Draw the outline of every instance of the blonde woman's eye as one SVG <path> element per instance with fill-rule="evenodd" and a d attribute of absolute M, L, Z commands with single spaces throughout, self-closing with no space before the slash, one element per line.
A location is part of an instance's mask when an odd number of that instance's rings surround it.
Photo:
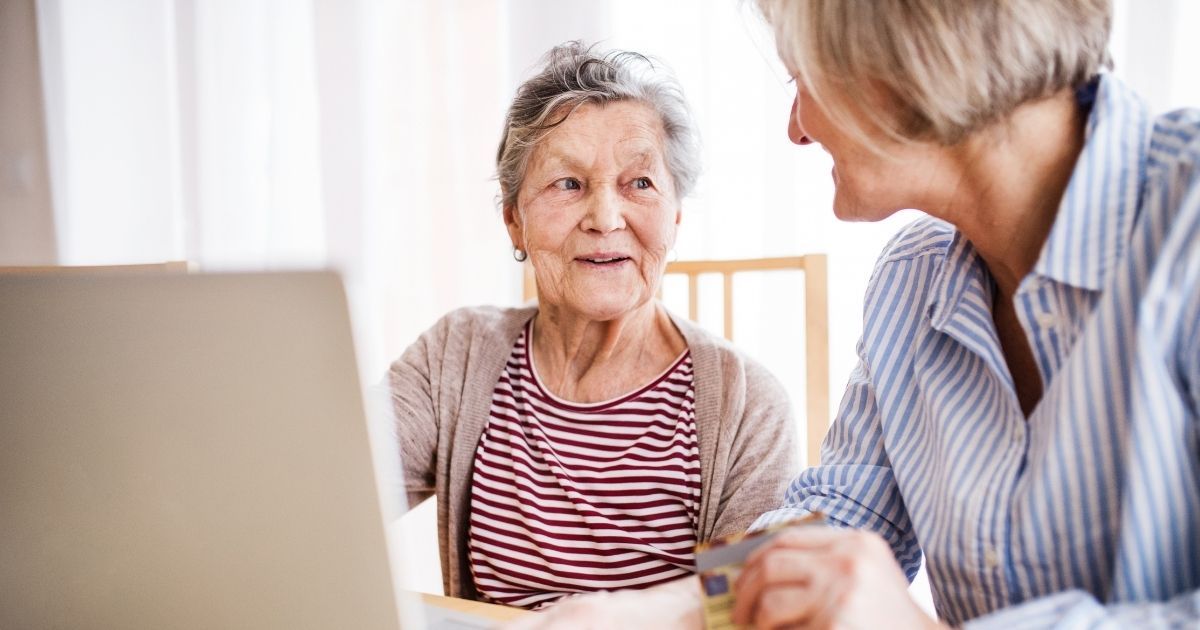
<path fill-rule="evenodd" d="M 640 177 L 635 179 L 633 183 L 635 188 L 640 189 L 648 189 L 652 187 L 652 183 L 649 178 L 644 177 Z"/>
<path fill-rule="evenodd" d="M 581 187 L 579 181 L 574 178 L 563 178 L 554 182 L 554 187 L 560 190 L 579 190 Z"/>

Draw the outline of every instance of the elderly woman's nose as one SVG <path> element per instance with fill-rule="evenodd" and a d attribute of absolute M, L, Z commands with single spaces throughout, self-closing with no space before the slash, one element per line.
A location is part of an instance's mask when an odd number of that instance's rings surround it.
<path fill-rule="evenodd" d="M 587 230 L 606 233 L 625 227 L 624 210 L 619 196 L 613 192 L 601 189 L 591 199 L 581 227 Z"/>
<path fill-rule="evenodd" d="M 799 97 L 795 96 L 793 101 L 789 116 L 788 134 L 791 141 L 798 145 L 805 145 L 813 142 L 805 133 L 803 129 L 800 125 L 799 116 Z"/>

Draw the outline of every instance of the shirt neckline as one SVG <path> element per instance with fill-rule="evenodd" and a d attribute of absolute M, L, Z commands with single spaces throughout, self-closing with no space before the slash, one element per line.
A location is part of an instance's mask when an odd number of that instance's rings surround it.
<path fill-rule="evenodd" d="M 571 411 L 599 411 L 634 399 L 653 389 L 672 374 L 689 358 L 690 348 L 686 347 L 676 359 L 664 370 L 647 383 L 628 392 L 606 400 L 593 403 L 582 403 L 564 399 L 549 391 L 543 384 L 535 364 L 532 352 L 533 333 L 533 318 L 526 323 L 524 334 L 525 342 L 523 352 L 531 375 L 531 379 L 541 394 L 557 405 Z"/>

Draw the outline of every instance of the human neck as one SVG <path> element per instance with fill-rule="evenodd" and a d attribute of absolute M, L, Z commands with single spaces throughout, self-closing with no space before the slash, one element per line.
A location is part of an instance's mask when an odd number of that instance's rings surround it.
<path fill-rule="evenodd" d="M 1085 114 L 1075 102 L 1073 93 L 1067 90 L 1046 99 L 1026 104 L 1018 108 L 1005 124 L 976 133 L 959 146 L 947 149 L 955 154 L 960 176 L 955 189 L 944 204 L 932 204 L 928 212 L 955 225 L 975 247 L 995 281 L 1000 295 L 1011 299 L 1021 281 L 1034 267 L 1055 220 L 1058 208 L 1084 143 Z"/>
<path fill-rule="evenodd" d="M 643 382 L 667 367 L 666 363 L 682 352 L 686 345 L 664 310 L 652 300 L 612 320 L 597 321 L 571 310 L 546 304 L 540 307 L 533 324 L 533 338 L 529 341 L 540 379 L 556 394 L 579 402 L 592 402 L 609 398 Z"/>

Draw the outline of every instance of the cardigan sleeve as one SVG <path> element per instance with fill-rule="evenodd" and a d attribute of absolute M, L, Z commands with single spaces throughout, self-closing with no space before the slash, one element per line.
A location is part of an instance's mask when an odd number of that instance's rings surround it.
<path fill-rule="evenodd" d="M 447 318 L 443 318 L 405 350 L 403 354 L 391 364 L 387 376 L 395 434 L 408 507 L 412 507 L 428 498 L 434 493 L 436 485 L 436 457 L 438 442 L 437 385 L 441 368 L 441 355 L 446 343 L 448 325 Z"/>
<path fill-rule="evenodd" d="M 779 381 L 765 368 L 751 360 L 744 362 L 745 394 L 744 405 L 730 410 L 741 417 L 725 425 L 736 430 L 728 459 L 728 467 L 719 499 L 719 511 L 713 531 L 716 537 L 744 531 L 762 514 L 780 506 L 789 482 L 799 470 L 799 458 L 794 417 L 787 393 Z"/>

